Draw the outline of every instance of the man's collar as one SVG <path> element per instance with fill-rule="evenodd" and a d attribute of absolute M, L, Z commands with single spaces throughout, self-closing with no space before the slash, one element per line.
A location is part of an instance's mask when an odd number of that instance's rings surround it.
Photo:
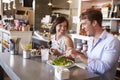
<path fill-rule="evenodd" d="M 107 31 L 105 29 L 99 37 L 99 39 L 105 39 L 106 37 L 106 35 Z"/>

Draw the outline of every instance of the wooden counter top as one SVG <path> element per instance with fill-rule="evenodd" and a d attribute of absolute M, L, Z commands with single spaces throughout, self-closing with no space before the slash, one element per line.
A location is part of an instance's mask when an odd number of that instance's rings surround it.
<path fill-rule="evenodd" d="M 36 57 L 28 59 L 23 59 L 22 55 L 11 55 L 8 53 L 0 53 L 0 64 L 4 71 L 7 73 L 11 80 L 56 80 L 54 74 L 54 68 L 51 66 L 43 62 L 42 63 L 40 57 Z M 89 72 L 85 70 L 75 66 L 75 67 L 70 68 L 70 79 L 68 80 L 99 80 L 99 76 L 93 73 Z"/>

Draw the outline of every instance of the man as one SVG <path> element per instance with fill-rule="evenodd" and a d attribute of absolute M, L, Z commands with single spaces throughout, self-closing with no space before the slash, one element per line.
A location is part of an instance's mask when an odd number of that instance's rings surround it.
<path fill-rule="evenodd" d="M 90 36 L 90 40 L 88 42 L 88 50 L 85 54 L 79 53 L 73 49 L 68 50 L 71 51 L 72 55 L 75 57 L 79 58 L 83 63 L 87 64 L 87 65 L 86 69 L 95 73 L 99 74 L 100 76 L 100 80 L 113 80 L 114 78 L 114 76 L 116 72 L 116 68 L 117 66 L 120 53 L 120 41 L 117 39 L 111 34 L 102 29 L 102 13 L 98 10 L 92 8 L 87 10 L 81 14 L 81 23 L 82 25 L 85 29 L 87 35 Z"/>
<path fill-rule="evenodd" d="M 3 28 L 2 16 L 0 14 L 0 28 Z"/>

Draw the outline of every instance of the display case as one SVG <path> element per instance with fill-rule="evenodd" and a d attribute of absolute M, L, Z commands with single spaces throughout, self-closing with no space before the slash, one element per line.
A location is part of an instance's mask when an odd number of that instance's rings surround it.
<path fill-rule="evenodd" d="M 0 29 L 0 50 L 1 54 L 3 52 L 10 52 L 10 51 L 12 47 L 11 45 L 13 44 L 11 40 L 12 39 L 13 39 L 15 44 L 19 43 L 18 46 L 19 44 L 18 50 L 19 48 L 19 53 L 22 53 L 22 46 L 23 46 L 31 42 L 32 36 L 32 31 L 9 31 L 4 29 Z"/>
<path fill-rule="evenodd" d="M 6 30 L 2 29 L 0 29 L 0 52 L 9 52 L 10 46 L 10 39 L 9 38 L 10 32 Z"/>

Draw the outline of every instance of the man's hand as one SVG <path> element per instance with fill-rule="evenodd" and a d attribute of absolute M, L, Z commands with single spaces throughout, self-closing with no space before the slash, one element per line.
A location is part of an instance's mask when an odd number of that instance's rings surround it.
<path fill-rule="evenodd" d="M 78 52 L 74 49 L 72 48 L 70 48 L 66 50 L 66 55 L 70 55 L 69 56 L 71 55 L 73 58 L 79 58 L 83 63 L 87 64 L 87 62 L 88 58 L 82 53 Z"/>
<path fill-rule="evenodd" d="M 73 58 L 76 58 L 79 53 L 74 49 L 72 48 L 68 48 L 65 53 L 66 53 L 66 57 L 67 56 L 71 55 Z"/>

